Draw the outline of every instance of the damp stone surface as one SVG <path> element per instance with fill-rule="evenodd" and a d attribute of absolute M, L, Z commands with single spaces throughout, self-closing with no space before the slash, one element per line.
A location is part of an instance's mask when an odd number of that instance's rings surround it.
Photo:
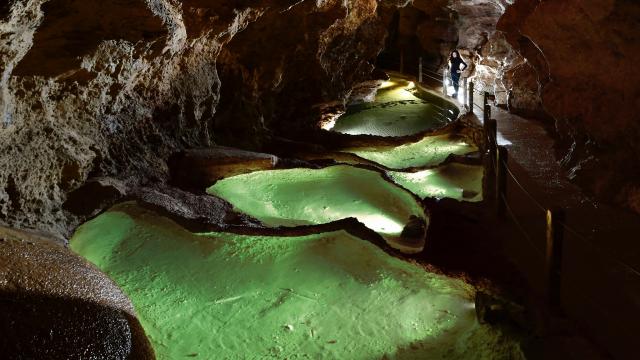
<path fill-rule="evenodd" d="M 356 104 L 348 107 L 346 113 L 337 119 L 331 131 L 352 135 L 372 135 L 392 137 L 411 135 L 430 130 L 436 129 L 444 126 L 455 119 L 458 114 L 458 109 L 447 101 L 435 95 L 418 90 L 413 82 L 400 77 L 391 75 L 390 80 L 385 82 L 379 87 L 374 101 Z"/>
<path fill-rule="evenodd" d="M 109 275 L 129 296 L 159 359 L 199 358 L 206 359 L 264 358 L 373 359 L 388 357 L 400 359 L 522 359 L 516 341 L 497 330 L 476 322 L 473 302 L 474 288 L 461 280 L 427 272 L 419 266 L 390 256 L 374 245 L 341 231 L 297 237 L 248 236 L 223 233 L 193 234 L 167 219 L 130 203 L 117 206 L 81 226 L 71 241 L 71 248 Z"/>
<path fill-rule="evenodd" d="M 379 172 L 346 165 L 339 165 L 320 169 L 295 168 L 295 169 L 259 171 L 227 178 L 219 181 L 207 189 L 208 193 L 222 198 L 233 204 L 235 209 L 254 217 L 270 227 L 286 226 L 291 227 L 306 225 L 323 224 L 342 219 L 353 217 L 382 236 L 390 246 L 403 250 L 410 251 L 402 242 L 400 235 L 412 216 L 422 219 L 428 224 L 428 218 L 423 208 L 412 194 L 383 178 Z M 423 249 L 424 241 L 412 250 L 419 251 Z"/>
<path fill-rule="evenodd" d="M 420 198 L 451 198 L 460 201 L 477 202 L 482 201 L 483 197 L 482 190 L 484 171 L 482 166 L 451 163 L 432 169 L 428 169 L 415 172 L 403 172 L 397 171 L 389 172 L 390 177 L 399 185 L 409 190 Z"/>

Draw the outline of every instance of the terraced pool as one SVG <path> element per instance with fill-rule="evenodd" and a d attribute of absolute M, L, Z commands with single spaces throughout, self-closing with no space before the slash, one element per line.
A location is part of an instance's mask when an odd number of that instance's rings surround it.
<path fill-rule="evenodd" d="M 427 227 L 428 219 L 422 207 L 411 194 L 383 178 L 378 172 L 347 165 L 338 165 L 316 170 L 303 168 L 280 170 L 259 171 L 227 178 L 219 181 L 206 191 L 227 200 L 239 211 L 252 216 L 269 226 L 293 226 L 315 224 L 323 224 L 351 217 L 355 217 L 366 226 L 380 234 L 390 246 L 409 253 L 422 251 L 424 244 L 424 237 L 409 242 L 400 235 L 412 216 L 422 219 Z"/>
<path fill-rule="evenodd" d="M 245 236 L 226 233 L 193 234 L 162 216 L 129 203 L 117 206 L 80 227 L 71 241 L 71 248 L 109 275 L 130 297 L 159 359 L 195 358 L 200 359 L 381 359 L 521 359 L 517 343 L 498 330 L 476 323 L 473 302 L 474 288 L 460 280 L 431 273 L 414 264 L 389 256 L 374 245 L 341 231 L 296 237 Z"/>
<path fill-rule="evenodd" d="M 374 102 L 357 104 L 348 107 L 346 113 L 337 119 L 331 131 L 354 135 L 403 136 L 416 134 L 422 132 L 439 128 L 454 120 L 458 114 L 459 110 L 446 100 L 432 94 L 418 90 L 413 82 L 405 78 L 392 76 L 390 80 L 383 84 L 378 90 Z"/>
<path fill-rule="evenodd" d="M 316 232 L 301 236 L 287 236 L 286 228 L 329 223 L 352 217 L 380 235 L 392 247 L 408 254 L 424 250 L 429 219 L 419 199 L 424 197 L 449 198 L 474 202 L 482 200 L 483 167 L 444 162 L 450 154 L 465 155 L 479 150 L 456 134 L 426 135 L 420 140 L 396 146 L 342 149 L 348 163 L 316 169 L 300 168 L 255 171 L 218 180 L 206 192 L 227 200 L 238 211 L 256 218 L 280 236 L 252 236 L 221 232 L 201 234 L 192 233 L 163 216 L 132 203 L 120 204 L 78 228 L 70 243 L 72 248 L 110 276 L 129 295 L 159 359 L 199 358 L 204 359 L 382 359 L 522 359 L 517 338 L 476 322 L 474 310 L 474 288 L 463 280 L 429 272 L 416 263 L 391 256 L 376 245 L 344 231 Z M 396 136 L 407 135 L 442 126 L 441 120 L 425 121 L 431 115 L 445 110 L 414 96 L 407 82 L 397 81 L 380 90 L 375 104 L 364 105 L 339 119 L 334 131 Z M 362 164 L 364 158 L 373 163 Z"/>

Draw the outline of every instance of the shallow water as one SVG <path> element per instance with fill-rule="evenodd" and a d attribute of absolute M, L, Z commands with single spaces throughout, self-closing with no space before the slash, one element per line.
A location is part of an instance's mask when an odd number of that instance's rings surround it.
<path fill-rule="evenodd" d="M 340 231 L 293 237 L 275 236 L 250 236 L 227 233 L 194 234 L 162 216 L 131 203 L 117 206 L 81 226 L 71 240 L 71 248 L 107 273 L 130 297 L 159 359 L 199 358 L 204 359 L 312 358 L 317 359 L 522 359 L 517 339 L 496 329 L 478 324 L 475 318 L 473 287 L 461 280 L 428 272 L 416 264 L 390 256 L 371 243 Z M 338 165 L 320 169 L 292 169 L 259 171 L 222 179 L 206 190 L 211 194 L 227 199 L 237 210 L 251 215 L 271 227 L 322 224 L 352 216 L 378 233 L 393 247 L 399 248 L 399 236 L 412 214 L 429 221 L 417 197 L 447 197 L 467 201 L 482 200 L 482 167 L 457 164 L 440 165 L 451 154 L 464 155 L 478 150 L 455 135 L 425 136 L 421 141 L 393 147 L 361 148 L 344 150 L 389 168 L 399 170 L 414 167 L 434 167 L 416 172 L 388 171 L 387 175 L 397 184 L 384 179 L 379 172 L 346 165 Z M 370 130 L 391 133 L 376 117 L 387 112 L 406 112 L 410 114 L 395 122 L 396 133 L 416 131 L 426 124 L 423 117 L 427 105 L 411 98 L 397 99 L 411 93 L 394 86 L 378 94 L 378 103 L 398 102 L 382 108 L 364 108 L 351 120 L 371 123 Z"/>
<path fill-rule="evenodd" d="M 427 136 L 418 141 L 397 146 L 381 147 L 371 147 L 349 148 L 341 151 L 354 154 L 392 169 L 400 170 L 412 167 L 431 167 L 436 166 L 444 162 L 448 156 L 452 154 L 459 155 L 465 155 L 478 151 L 477 147 L 467 142 L 461 137 L 448 134 L 443 135 Z"/>
<path fill-rule="evenodd" d="M 316 170 L 303 168 L 282 170 L 259 171 L 227 178 L 219 181 L 208 189 L 208 193 L 225 199 L 234 205 L 235 209 L 258 219 L 268 226 L 293 226 L 313 224 L 323 224 L 351 217 L 355 217 L 367 227 L 377 232 L 393 247 L 398 248 L 397 240 L 412 214 L 429 222 L 422 207 L 411 194 L 386 180 L 378 172 L 345 165 L 339 165 Z"/>
<path fill-rule="evenodd" d="M 159 359 L 197 358 L 202 359 L 250 359 L 267 358 L 290 359 L 378 359 L 384 357 L 406 359 L 516 359 L 521 356 L 516 344 L 498 331 L 476 323 L 473 305 L 473 288 L 463 281 L 427 272 L 418 266 L 389 256 L 377 247 L 342 231 L 298 237 L 243 236 L 225 233 L 193 234 L 167 219 L 131 204 L 122 204 L 81 226 L 71 240 L 71 248 L 108 274 L 129 295 Z"/>
<path fill-rule="evenodd" d="M 390 81 L 384 83 L 377 93 L 374 102 L 348 106 L 346 113 L 337 119 L 331 131 L 354 135 L 403 136 L 416 134 L 422 132 L 439 128 L 454 120 L 458 114 L 457 108 L 443 99 L 428 93 L 421 93 L 418 98 L 416 86 L 408 80 L 392 76 Z"/>
<path fill-rule="evenodd" d="M 450 198 L 460 201 L 477 202 L 482 201 L 483 197 L 482 193 L 484 170 L 482 166 L 453 163 L 430 169 L 414 172 L 398 172 L 400 171 L 388 172 L 393 181 L 402 186 L 421 198 Z"/>

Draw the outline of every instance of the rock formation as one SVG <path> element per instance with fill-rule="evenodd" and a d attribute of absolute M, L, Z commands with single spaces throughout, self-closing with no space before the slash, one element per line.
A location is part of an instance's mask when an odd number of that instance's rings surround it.
<path fill-rule="evenodd" d="M 64 235 L 78 220 L 63 209 L 68 194 L 93 177 L 116 177 L 133 187 L 167 180 L 166 159 L 177 150 L 219 144 L 259 150 L 272 134 L 294 137 L 315 121 L 312 115 L 328 103 L 344 104 L 354 84 L 371 77 L 372 64 L 383 47 L 389 22 L 393 22 L 389 44 L 413 44 L 430 65 L 441 66 L 450 48 L 459 47 L 478 64 L 472 71 L 481 87 L 496 91 L 498 102 L 507 104 L 512 111 L 553 116 L 562 147 L 563 161 L 573 177 L 593 193 L 640 211 L 640 169 L 635 164 L 640 152 L 640 126 L 633 119 L 633 108 L 638 102 L 638 72 L 634 71 L 634 55 L 640 53 L 638 35 L 639 4 L 631 0 L 580 1 L 496 0 L 416 0 L 393 17 L 397 7 L 407 6 L 408 0 L 292 1 L 279 0 L 238 2 L 194 0 L 108 0 L 97 3 L 75 0 L 11 0 L 0 6 L 0 167 L 0 221 L 11 225 L 47 229 Z"/>
<path fill-rule="evenodd" d="M 5 358 L 54 359 L 77 359 L 81 358 L 102 359 L 154 359 L 153 351 L 136 316 L 132 303 L 111 279 L 79 256 L 42 234 L 11 229 L 0 226 L 0 308 L 0 329 L 3 335 L 0 339 L 0 348 Z"/>
<path fill-rule="evenodd" d="M 95 3 L 78 0 L 12 0 L 0 7 L 0 107 L 2 111 L 0 129 L 0 221 L 16 226 L 35 227 L 65 234 L 76 220 L 62 206 L 70 192 L 92 177 L 114 176 L 133 185 L 164 181 L 167 176 L 166 160 L 175 150 L 219 144 L 259 149 L 264 138 L 276 131 L 304 129 L 306 116 L 314 105 L 333 101 L 344 102 L 354 84 L 369 77 L 372 62 L 382 47 L 392 8 L 403 5 L 408 1 L 332 0 L 312 2 L 276 0 L 243 2 L 192 0 L 106 0 Z"/>
<path fill-rule="evenodd" d="M 636 160 L 640 154 L 640 125 L 634 119 L 635 108 L 640 100 L 639 73 L 634 70 L 637 56 L 640 52 L 640 23 L 640 3 L 630 0 L 582 1 L 578 0 L 527 0 L 421 1 L 415 0 L 411 9 L 402 9 L 398 23 L 398 44 L 412 37 L 424 45 L 419 50 L 432 65 L 443 66 L 445 57 L 453 47 L 459 48 L 474 64 L 467 73 L 476 82 L 476 88 L 495 93 L 497 102 L 508 106 L 510 111 L 528 116 L 551 121 L 553 134 L 558 140 L 559 158 L 571 177 L 588 192 L 607 202 L 614 202 L 640 212 L 640 169 Z M 417 59 L 409 59 L 409 68 Z M 435 54 L 433 49 L 439 49 L 440 54 Z"/>
<path fill-rule="evenodd" d="M 607 201 L 613 201 L 640 212 L 640 167 L 637 160 L 640 155 L 640 124 L 636 119 L 636 109 L 640 104 L 640 74 L 634 70 L 640 50 L 640 3 L 629 0 L 583 1 L 575 0 L 541 1 L 520 0 L 508 9 L 498 24 L 498 29 L 504 33 L 507 40 L 527 61 L 525 69 L 511 71 L 513 81 L 521 82 L 525 79 L 533 84 L 531 68 L 535 69 L 541 101 L 545 111 L 555 119 L 556 131 L 561 141 L 563 161 L 571 176 L 590 192 Z"/>

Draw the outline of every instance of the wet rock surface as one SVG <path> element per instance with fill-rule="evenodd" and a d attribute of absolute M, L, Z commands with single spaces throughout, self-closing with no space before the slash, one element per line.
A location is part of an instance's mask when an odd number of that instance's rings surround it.
<path fill-rule="evenodd" d="M 0 353 L 6 359 L 154 359 L 154 354 L 141 326 L 135 316 L 132 304 L 112 280 L 81 258 L 45 235 L 0 227 L 0 313 Z"/>
<path fill-rule="evenodd" d="M 0 166 L 5 170 L 0 173 L 0 221 L 21 226 L 36 227 L 67 235 L 77 216 L 62 209 L 68 193 L 76 189 L 90 177 L 112 177 L 144 183 L 167 181 L 166 158 L 184 148 L 208 147 L 213 143 L 259 149 L 274 130 L 295 134 L 298 129 L 316 125 L 304 116 L 313 105 L 331 101 L 344 102 L 355 83 L 369 78 L 374 58 L 383 45 L 389 10 L 407 1 L 346 1 L 300 2 L 273 0 L 261 2 L 136 0 L 102 2 L 96 5 L 78 0 L 38 0 L 4 2 L 0 11 L 0 112 Z"/>
<path fill-rule="evenodd" d="M 195 189 L 200 189 L 200 191 L 220 179 L 227 177 L 254 171 L 272 169 L 278 165 L 279 160 L 276 156 L 269 154 L 252 152 L 226 147 L 210 147 L 205 149 L 193 149 L 182 151 L 173 155 L 169 160 L 169 164 L 172 183 L 184 188 Z"/>
<path fill-rule="evenodd" d="M 586 189 L 607 201 L 614 201 L 637 211 L 640 171 L 635 160 L 639 155 L 640 126 L 634 115 L 640 98 L 638 83 L 640 79 L 637 71 L 633 71 L 640 51 L 640 43 L 637 20 L 640 15 L 640 4 L 634 1 L 614 0 L 585 2 L 576 0 L 542 1 L 521 0 L 509 7 L 497 27 L 505 33 L 510 44 L 522 54 L 535 69 L 540 80 L 540 93 L 544 109 L 555 119 L 556 131 L 561 139 L 561 154 L 565 168 L 570 169 L 570 175 Z"/>

